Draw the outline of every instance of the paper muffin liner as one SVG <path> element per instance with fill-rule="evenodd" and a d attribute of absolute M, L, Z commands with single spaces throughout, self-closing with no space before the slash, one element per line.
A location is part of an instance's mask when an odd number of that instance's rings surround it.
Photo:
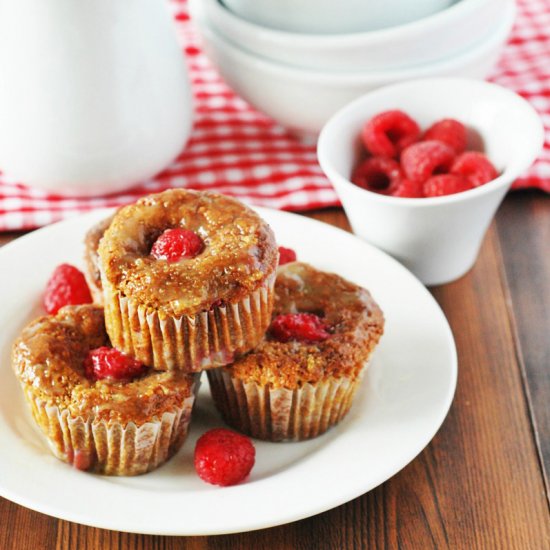
<path fill-rule="evenodd" d="M 361 382 L 364 368 L 355 379 L 330 377 L 326 380 L 314 384 L 305 382 L 299 389 L 271 388 L 252 382 L 246 382 L 232 377 L 224 368 L 207 371 L 212 396 L 217 407 L 227 424 L 239 431 L 259 439 L 273 441 L 299 441 L 317 437 L 342 420 L 350 410 L 354 395 Z"/>
<path fill-rule="evenodd" d="M 133 356 L 141 362 L 158 370 L 181 370 L 187 372 L 196 372 L 229 364 L 237 353 L 243 353 L 252 349 L 259 343 L 269 325 L 273 306 L 274 272 L 267 277 L 262 286 L 239 302 L 215 306 L 211 310 L 179 317 L 161 316 L 158 311 L 148 309 L 122 294 L 103 278 L 106 329 L 113 346 Z"/>
<path fill-rule="evenodd" d="M 98 249 L 99 243 L 114 217 L 110 216 L 97 223 L 89 229 L 85 236 L 84 243 L 84 274 L 94 302 L 103 306 L 103 294 L 101 282 L 99 279 L 99 260 Z"/>
<path fill-rule="evenodd" d="M 85 277 L 87 283 L 92 296 L 93 302 L 99 305 L 103 305 L 103 290 L 92 277 L 89 273 L 87 268 L 84 273 Z"/>
<path fill-rule="evenodd" d="M 119 422 L 97 421 L 92 418 L 72 417 L 68 410 L 49 405 L 34 396 L 30 390 L 25 393 L 31 408 L 34 419 L 46 437 L 51 450 L 57 458 L 80 469 L 108 475 L 123 476 L 132 476 L 146 473 L 156 468 L 165 462 L 179 450 L 186 439 L 198 385 L 196 381 L 193 394 L 184 400 L 182 407 L 164 413 L 160 418 L 155 417 L 139 427 L 131 421 L 124 426 Z"/>

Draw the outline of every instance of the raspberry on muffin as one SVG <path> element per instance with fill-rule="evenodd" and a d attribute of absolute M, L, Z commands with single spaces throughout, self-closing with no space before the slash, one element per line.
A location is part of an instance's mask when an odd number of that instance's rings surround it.
<path fill-rule="evenodd" d="M 319 271 L 304 263 L 296 262 L 280 267 L 275 286 L 275 302 L 271 327 L 258 347 L 226 367 L 207 371 L 214 402 L 230 426 L 251 436 L 272 441 L 306 439 L 318 436 L 344 418 L 351 406 L 354 394 L 360 382 L 365 365 L 383 333 L 384 321 L 382 312 L 366 290 L 336 275 Z"/>
<path fill-rule="evenodd" d="M 169 262 L 175 262 L 184 258 L 193 258 L 199 254 L 204 247 L 204 243 L 198 234 L 191 230 L 179 228 L 168 229 L 161 234 L 156 240 L 151 248 L 151 255 L 159 260 L 163 259 Z"/>
<path fill-rule="evenodd" d="M 98 252 L 105 309 L 107 331 L 114 346 L 158 370 L 176 369 L 193 372 L 228 364 L 237 355 L 252 349 L 261 339 L 270 320 L 273 286 L 278 260 L 278 253 L 273 233 L 259 215 L 236 200 L 219 194 L 173 189 L 140 200 L 118 210 L 99 244 Z"/>
<path fill-rule="evenodd" d="M 321 317 L 313 313 L 289 313 L 276 316 L 272 321 L 269 331 L 269 335 L 276 340 L 283 342 L 287 342 L 291 340 L 306 342 L 315 342 L 324 340 L 330 337 L 328 330 L 328 326 Z"/>
<path fill-rule="evenodd" d="M 182 446 L 187 434 L 199 375 L 188 375 L 181 372 L 157 372 L 142 365 L 112 349 L 105 329 L 103 308 L 93 305 L 65 306 L 54 316 L 45 316 L 37 319 L 28 325 L 14 344 L 12 360 L 14 370 L 30 406 L 34 419 L 46 438 L 53 453 L 56 457 L 81 469 L 112 475 L 138 475 L 154 469 L 171 457 Z"/>
<path fill-rule="evenodd" d="M 131 380 L 146 372 L 147 367 L 120 351 L 107 346 L 103 346 L 89 351 L 84 361 L 85 375 L 91 380 L 98 380 L 107 378 L 119 380 Z"/>

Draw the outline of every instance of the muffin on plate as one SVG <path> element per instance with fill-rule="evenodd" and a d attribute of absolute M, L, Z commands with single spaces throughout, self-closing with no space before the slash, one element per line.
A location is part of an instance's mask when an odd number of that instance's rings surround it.
<path fill-rule="evenodd" d="M 121 208 L 115 215 L 99 244 L 99 262 L 104 298 L 107 331 L 113 345 L 158 370 L 181 370 L 192 372 L 228 364 L 234 357 L 255 347 L 261 339 L 269 323 L 273 301 L 273 288 L 278 258 L 274 235 L 267 223 L 256 213 L 236 200 L 214 193 L 174 189 L 141 199 L 132 205 Z"/>
<path fill-rule="evenodd" d="M 137 475 L 153 470 L 173 455 L 182 445 L 186 437 L 200 375 L 189 375 L 179 372 L 159 373 L 112 348 L 105 330 L 103 309 L 95 305 L 65 306 L 54 316 L 44 316 L 30 323 L 15 342 L 12 355 L 12 363 L 35 421 L 45 436 L 54 455 L 80 469 L 111 475 Z"/>
<path fill-rule="evenodd" d="M 275 285 L 275 301 L 272 321 L 266 336 L 257 348 L 226 367 L 207 371 L 214 402 L 227 423 L 238 430 L 257 438 L 273 441 L 309 439 L 318 436 L 342 420 L 349 410 L 367 363 L 383 332 L 384 324 L 383 314 L 368 291 L 334 274 L 322 272 L 304 263 L 294 262 L 280 267 Z"/>
<path fill-rule="evenodd" d="M 84 273 L 93 298 L 95 303 L 103 304 L 103 292 L 100 275 L 98 249 L 100 241 L 114 216 L 110 216 L 94 225 L 86 234 L 84 241 L 84 257 L 85 269 Z"/>

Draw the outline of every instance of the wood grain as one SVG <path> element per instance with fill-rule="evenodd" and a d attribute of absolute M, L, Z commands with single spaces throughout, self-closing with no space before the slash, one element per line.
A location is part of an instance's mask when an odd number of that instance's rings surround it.
<path fill-rule="evenodd" d="M 510 260 L 504 263 L 507 284 L 514 313 L 517 346 L 522 350 L 519 358 L 526 384 L 526 390 L 532 412 L 534 429 L 540 451 L 540 459 L 545 474 L 547 494 L 550 500 L 550 339 L 549 335 L 550 323 L 550 197 L 540 192 L 530 191 L 516 194 L 513 201 L 505 201 L 498 217 L 498 229 L 502 249 Z"/>
<path fill-rule="evenodd" d="M 22 235 L 22 233 L 6 232 L 8 233 L 0 233 L 0 247 L 12 241 L 17 237 Z"/>
<path fill-rule="evenodd" d="M 501 244 L 507 254 L 520 254 L 510 242 L 511 237 L 501 230 L 501 224 L 516 214 L 514 201 L 508 200 L 499 219 L 500 237 L 492 226 L 473 272 L 455 283 L 432 289 L 433 294 L 445 312 L 454 332 L 459 355 L 459 380 L 455 400 L 447 420 L 432 442 L 411 464 L 382 486 L 342 506 L 311 518 L 280 527 L 236 535 L 212 537 L 157 537 L 127 534 L 90 528 L 44 516 L 0 499 L 0 550 L 43 549 L 191 550 L 242 549 L 402 549 L 541 549 L 550 547 L 550 519 L 527 399 L 520 365 L 538 364 L 538 350 L 547 348 L 546 342 L 535 342 L 534 352 L 522 333 L 545 316 L 544 312 L 518 297 L 513 288 L 520 284 L 524 274 L 510 271 L 511 256 L 503 260 Z M 311 214 L 316 218 L 348 230 L 347 220 L 341 211 L 335 209 Z M 524 311 L 515 319 L 509 296 Z M 538 399 L 550 399 L 550 390 L 545 385 Z M 536 239 L 542 239 L 545 231 L 535 224 Z M 528 208 L 541 209 L 541 202 L 537 197 Z M 522 347 L 517 346 L 516 327 Z M 524 359 L 535 353 L 535 361 Z M 527 262 L 534 270 L 541 266 Z M 534 286 L 542 281 L 534 276 Z"/>

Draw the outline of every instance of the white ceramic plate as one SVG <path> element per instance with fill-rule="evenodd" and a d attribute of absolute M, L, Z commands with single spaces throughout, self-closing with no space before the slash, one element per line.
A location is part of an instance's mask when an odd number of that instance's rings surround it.
<path fill-rule="evenodd" d="M 426 289 L 408 271 L 390 257 L 348 233 L 319 222 L 287 213 L 258 209 L 274 229 L 281 244 L 296 248 L 299 258 L 325 270 L 331 270 L 370 289 L 386 315 L 386 331 L 349 416 L 338 426 L 315 440 L 299 443 L 276 443 L 256 442 L 257 460 L 251 476 L 245 483 L 224 489 L 205 484 L 195 475 L 191 461 L 195 441 L 205 430 L 223 425 L 211 402 L 206 382 L 201 390 L 189 440 L 177 456 L 159 470 L 137 478 L 113 478 L 80 472 L 54 458 L 33 424 L 10 366 L 10 347 L 19 330 L 40 311 L 40 297 L 49 274 L 57 264 L 67 261 L 81 265 L 83 235 L 105 212 L 96 213 L 48 227 L 20 239 L 0 250 L 0 495 L 29 508 L 64 519 L 88 525 L 127 532 L 173 535 L 201 535 L 237 532 L 269 527 L 308 517 L 344 503 L 376 487 L 404 467 L 427 445 L 442 423 L 451 403 L 456 383 L 457 364 L 454 340 L 443 313 Z"/>

